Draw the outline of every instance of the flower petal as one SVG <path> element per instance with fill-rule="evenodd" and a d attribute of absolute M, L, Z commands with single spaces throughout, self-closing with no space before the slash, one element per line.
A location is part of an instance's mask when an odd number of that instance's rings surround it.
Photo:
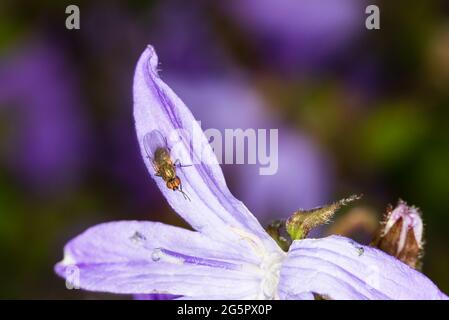
<path fill-rule="evenodd" d="M 224 299 L 233 299 L 256 296 L 260 288 L 261 278 L 257 272 L 253 272 L 250 260 L 256 257 L 245 257 L 248 253 L 247 244 L 216 242 L 199 233 L 158 223 L 131 221 L 122 221 L 102 224 L 92 227 L 68 243 L 65 248 L 64 260 L 57 264 L 55 269 L 58 274 L 82 288 L 88 290 L 127 294 L 170 294 L 188 297 L 205 296 L 218 296 Z"/>
<path fill-rule="evenodd" d="M 133 295 L 133 299 L 136 300 L 171 300 L 183 297 L 178 295 L 162 294 L 136 294 L 138 295 Z"/>
<path fill-rule="evenodd" d="M 360 245 L 347 238 L 338 236 L 332 236 L 322 239 L 307 239 L 293 242 L 282 268 L 279 289 L 281 299 L 312 298 L 311 293 L 315 293 L 331 299 L 447 299 L 446 295 L 441 292 L 428 278 L 394 258 L 377 249 Z"/>
<path fill-rule="evenodd" d="M 242 237 L 242 235 L 255 234 L 267 248 L 278 251 L 277 245 L 267 234 L 256 219 L 243 204 L 232 195 L 227 187 L 222 172 L 215 155 L 199 125 L 189 110 L 181 100 L 158 76 L 158 58 L 153 48 L 149 45 L 137 63 L 134 80 L 134 115 L 137 135 L 142 155 L 149 171 L 172 208 L 190 224 L 194 229 L 217 239 Z M 159 131 L 166 140 L 173 161 L 177 160 L 187 167 L 177 167 L 176 171 L 181 180 L 182 186 L 191 201 L 185 199 L 181 193 L 169 190 L 162 178 L 155 175 L 154 167 L 145 147 L 144 137 L 155 130 Z"/>

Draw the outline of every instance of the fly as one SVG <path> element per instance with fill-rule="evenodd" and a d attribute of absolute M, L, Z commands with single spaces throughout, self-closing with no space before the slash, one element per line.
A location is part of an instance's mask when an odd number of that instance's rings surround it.
<path fill-rule="evenodd" d="M 174 191 L 178 191 L 182 193 L 185 199 L 190 201 L 190 199 L 183 190 L 181 180 L 176 172 L 176 167 L 184 167 L 189 165 L 183 165 L 177 160 L 173 162 L 170 153 L 170 149 L 165 138 L 159 130 L 154 130 L 144 135 L 143 142 L 147 155 L 151 162 L 155 171 L 155 175 L 162 178 L 166 183 L 166 187 Z"/>

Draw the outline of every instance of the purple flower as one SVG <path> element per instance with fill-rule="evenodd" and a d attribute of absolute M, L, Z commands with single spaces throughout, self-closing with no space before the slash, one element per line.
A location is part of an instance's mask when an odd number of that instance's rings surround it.
<path fill-rule="evenodd" d="M 207 2 L 202 1 L 188 2 L 176 0 L 175 1 L 167 0 L 157 4 L 154 9 L 154 18 L 150 20 L 148 27 L 148 31 L 154 44 L 158 49 L 159 54 L 164 57 L 164 72 L 177 71 L 182 70 L 182 72 L 189 73 L 191 77 L 205 73 L 212 73 L 221 74 L 225 71 L 225 67 L 232 65 L 231 60 L 221 42 L 217 41 L 217 35 L 210 23 L 210 9 L 207 8 Z"/>
<path fill-rule="evenodd" d="M 226 185 L 222 172 L 207 140 L 189 110 L 170 88 L 162 81 L 157 72 L 158 60 L 153 48 L 148 46 L 137 64 L 134 82 L 134 112 L 137 135 L 142 155 L 151 175 L 174 210 L 192 226 L 193 231 L 154 222 L 124 221 L 101 224 L 91 228 L 68 243 L 64 251 L 64 260 L 56 265 L 56 272 L 63 277 L 76 271 L 78 287 L 88 290 L 127 294 L 165 294 L 182 295 L 181 299 L 313 299 L 315 293 L 333 299 L 447 299 L 428 278 L 394 258 L 376 249 L 362 246 L 347 238 L 334 236 L 321 239 L 308 239 L 293 242 L 288 253 L 283 252 L 244 205 L 231 194 Z M 186 200 L 182 193 L 168 189 L 161 177 L 155 176 L 155 169 L 145 150 L 144 136 L 155 129 L 167 138 L 168 147 L 172 148 L 173 138 L 177 139 L 177 155 L 182 163 L 187 164 L 187 160 L 193 160 L 193 166 L 177 168 L 177 173 L 190 200 Z M 192 141 L 188 139 L 198 133 Z"/>
<path fill-rule="evenodd" d="M 232 18 L 247 32 L 248 41 L 256 43 L 262 50 L 267 65 L 274 64 L 284 70 L 288 71 L 292 69 L 317 67 L 339 56 L 355 37 L 364 22 L 364 1 L 356 0 L 281 0 L 277 1 L 263 0 L 238 0 L 226 2 L 225 10 L 229 12 Z"/>

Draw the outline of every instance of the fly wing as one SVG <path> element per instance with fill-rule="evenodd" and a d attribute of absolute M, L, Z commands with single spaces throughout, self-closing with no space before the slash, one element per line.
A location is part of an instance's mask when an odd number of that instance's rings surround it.
<path fill-rule="evenodd" d="M 154 130 L 144 135 L 143 142 L 147 154 L 150 159 L 153 159 L 155 152 L 158 148 L 167 148 L 167 145 L 166 140 L 160 131 L 156 130 Z"/>

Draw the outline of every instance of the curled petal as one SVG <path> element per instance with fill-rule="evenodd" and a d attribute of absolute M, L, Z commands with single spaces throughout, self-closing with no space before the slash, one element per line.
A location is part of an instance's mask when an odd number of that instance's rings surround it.
<path fill-rule="evenodd" d="M 161 79 L 158 74 L 158 58 L 153 48 L 149 45 L 141 56 L 137 64 L 134 79 L 134 114 L 137 136 L 143 158 L 150 173 L 172 208 L 190 224 L 194 229 L 217 239 L 245 237 L 249 234 L 256 235 L 258 239 L 253 241 L 262 243 L 263 247 L 278 251 L 277 245 L 266 233 L 257 220 L 249 211 L 242 202 L 238 200 L 230 193 L 215 155 L 201 128 L 189 110 L 181 100 Z M 182 164 L 176 168 L 176 173 L 180 177 L 183 189 L 190 199 L 185 199 L 181 192 L 170 190 L 163 179 L 155 174 L 154 164 L 145 145 L 143 138 L 155 130 L 159 131 L 165 139 L 173 161 Z M 259 243 L 255 245 L 261 247 Z"/>
<path fill-rule="evenodd" d="M 394 258 L 377 249 L 360 245 L 345 237 L 332 236 L 322 239 L 307 239 L 294 242 L 290 248 L 287 258 L 282 266 L 279 290 L 281 299 L 312 298 L 312 294 L 318 294 L 326 298 L 337 299 L 447 299 L 446 295 L 439 290 L 427 277 Z"/>
<path fill-rule="evenodd" d="M 251 257 L 245 257 L 249 248 L 242 247 L 237 243 L 220 243 L 209 239 L 200 233 L 158 223 L 131 221 L 127 221 L 102 224 L 92 227 L 68 243 L 64 250 L 64 260 L 57 264 L 55 268 L 56 272 L 72 284 L 86 290 L 126 294 L 168 294 L 189 297 L 204 296 L 219 297 L 223 299 L 235 299 L 248 297 L 257 294 L 261 280 L 257 273 L 247 272 L 251 265 Z"/>

